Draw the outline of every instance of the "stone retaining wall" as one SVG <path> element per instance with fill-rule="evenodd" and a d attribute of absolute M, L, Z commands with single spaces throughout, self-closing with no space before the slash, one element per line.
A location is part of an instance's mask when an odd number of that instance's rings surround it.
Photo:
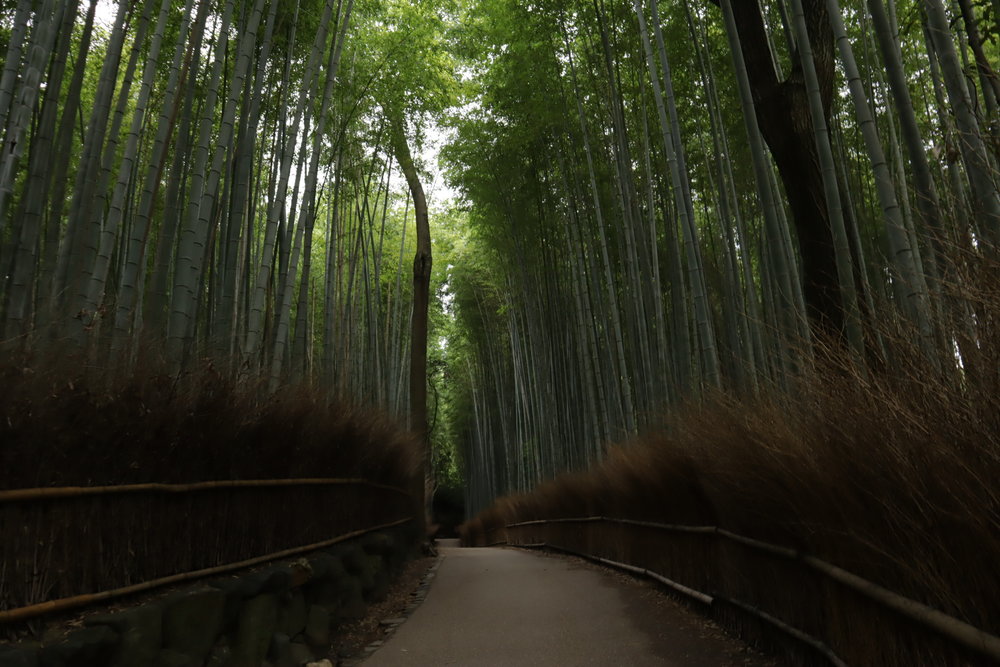
<path fill-rule="evenodd" d="M 363 617 L 368 603 L 384 598 L 392 576 L 414 552 L 417 541 L 412 526 L 406 526 L 373 534 L 291 561 L 276 564 L 241 575 L 218 578 L 172 592 L 128 609 L 85 617 L 83 628 L 47 632 L 42 640 L 0 647 L 0 667 L 228 667 L 297 667 L 327 656 L 332 632 L 342 622 Z"/>

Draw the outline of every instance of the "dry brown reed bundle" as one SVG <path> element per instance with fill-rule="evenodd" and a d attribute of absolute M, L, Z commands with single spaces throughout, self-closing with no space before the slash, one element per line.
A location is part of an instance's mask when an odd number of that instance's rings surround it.
<path fill-rule="evenodd" d="M 416 470 L 415 445 L 402 424 L 374 408 L 358 405 L 347 399 L 332 399 L 306 386 L 287 388 L 275 395 L 262 390 L 263 383 L 250 380 L 234 381 L 207 363 L 200 371 L 177 378 L 156 365 L 145 366 L 143 371 L 109 380 L 100 369 L 20 359 L 0 364 L 0 381 L 6 389 L 0 399 L 0 488 L 164 482 L 299 477 L 361 477 L 391 485 L 406 486 Z"/>

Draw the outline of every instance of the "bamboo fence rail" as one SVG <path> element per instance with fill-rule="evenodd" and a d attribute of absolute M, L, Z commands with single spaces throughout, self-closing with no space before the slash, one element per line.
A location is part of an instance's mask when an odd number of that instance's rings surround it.
<path fill-rule="evenodd" d="M 848 665 L 825 644 L 819 640 L 752 605 L 727 597 L 706 594 L 672 580 L 651 570 L 543 542 L 539 543 L 513 545 L 522 548 L 548 548 L 580 557 L 617 569 L 648 577 L 686 596 L 710 607 L 717 601 L 725 602 L 767 623 L 797 640 L 810 646 L 823 655 L 835 667 L 848 667 Z"/>
<path fill-rule="evenodd" d="M 507 529 L 559 523 L 591 523 L 602 522 L 651 528 L 672 532 L 716 535 L 724 539 L 770 555 L 798 562 L 827 578 L 873 601 L 879 605 L 940 634 L 952 641 L 1000 663 L 1000 638 L 957 618 L 894 592 L 864 578 L 818 558 L 787 547 L 776 545 L 738 534 L 716 526 L 694 526 L 651 522 L 600 516 L 536 520 L 507 524 Z M 660 576 L 645 569 L 609 561 L 608 563 L 660 579 Z M 752 607 L 735 599 L 721 598 L 741 608 Z M 697 594 L 692 596 L 703 601 L 705 597 L 719 597 L 688 589 Z M 683 592 L 678 586 L 687 587 L 668 580 L 668 585 Z M 556 545 L 544 544 L 551 547 L 566 550 Z M 537 543 L 526 546 L 541 546 Z"/>
<path fill-rule="evenodd" d="M 133 585 L 95 593 L 73 596 L 8 610 L 0 611 L 0 624 L 27 620 L 52 613 L 72 610 L 100 602 L 104 602 L 166 586 L 239 570 L 281 559 L 295 556 L 329 547 L 370 533 L 399 526 L 413 520 L 413 517 L 407 517 L 396 521 L 355 531 L 316 543 L 292 548 L 237 562 L 173 575 Z"/>
<path fill-rule="evenodd" d="M 250 567 L 320 549 L 372 532 L 399 526 L 414 520 L 409 506 L 412 493 L 402 488 L 358 478 L 292 478 L 94 486 L 46 487 L 0 490 L 0 570 L 5 572 L 6 593 L 0 603 L 0 625 L 27 620 L 157 588 Z M 25 584 L 32 575 L 50 573 L 48 580 L 63 582 L 50 599 L 10 584 L 15 581 Z M 237 542 L 223 540 L 213 559 L 205 556 L 211 544 L 197 541 L 195 534 L 204 535 L 226 527 Z M 178 551 L 172 549 L 164 525 L 172 522 L 174 531 L 190 529 L 193 543 Z M 114 573 L 103 574 L 96 564 L 114 563 Z M 298 489 L 316 489 L 304 496 L 298 495 Z M 301 511 L 294 510 L 301 501 L 307 503 Z M 163 559 L 156 554 L 177 551 Z M 225 492 L 251 493 L 234 497 Z M 196 508 L 207 507 L 203 517 Z M 259 492 L 267 495 L 253 502 Z M 202 551 L 192 558 L 192 549 Z"/>
<path fill-rule="evenodd" d="M 181 484 L 151 483 L 122 485 L 84 487 L 80 486 L 58 487 L 46 487 L 6 490 L 0 491 L 0 503 L 92 496 L 143 493 L 188 493 L 211 490 L 246 488 L 271 488 L 317 486 L 359 485 L 391 491 L 404 495 L 410 495 L 407 491 L 401 488 L 356 478 L 293 478 L 289 479 L 210 481 Z"/>

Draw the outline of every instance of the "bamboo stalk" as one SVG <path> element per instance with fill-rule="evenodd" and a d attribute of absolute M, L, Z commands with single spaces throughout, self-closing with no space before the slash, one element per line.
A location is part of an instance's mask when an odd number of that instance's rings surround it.
<path fill-rule="evenodd" d="M 107 591 L 81 595 L 49 601 L 15 609 L 0 611 L 0 624 L 24 620 L 61 611 L 65 611 L 146 591 L 164 586 L 237 570 L 325 548 L 373 532 L 398 526 L 413 520 L 413 516 L 396 521 L 352 532 L 327 540 L 307 545 L 284 550 L 237 562 L 169 576 Z"/>
<path fill-rule="evenodd" d="M 0 491 L 0 503 L 87 496 L 140 493 L 185 493 L 228 488 L 265 488 L 309 486 L 361 485 L 395 492 L 404 495 L 409 495 L 408 491 L 400 488 L 356 478 L 304 478 L 296 479 L 210 481 L 184 484 L 147 483 L 143 484 L 85 487 L 46 487 Z"/>

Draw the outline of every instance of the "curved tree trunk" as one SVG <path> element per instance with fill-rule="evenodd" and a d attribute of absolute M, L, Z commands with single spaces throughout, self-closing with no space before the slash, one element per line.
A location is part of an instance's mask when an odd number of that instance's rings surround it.
<path fill-rule="evenodd" d="M 858 366 L 863 368 L 864 346 L 849 234 L 845 223 L 846 213 L 841 200 L 836 169 L 828 127 L 829 103 L 823 99 L 822 83 L 818 75 L 818 59 L 814 57 L 808 32 L 808 23 L 804 10 L 805 3 L 801 0 L 792 0 L 794 32 L 800 45 L 798 64 L 802 71 L 805 82 L 814 134 L 815 144 L 820 166 L 830 232 L 832 233 L 841 301 L 849 346 Z"/>
<path fill-rule="evenodd" d="M 780 81 L 776 72 L 759 3 L 744 1 L 732 3 L 742 51 L 750 81 L 759 128 L 775 159 L 788 199 L 797 233 L 801 259 L 806 307 L 814 332 L 837 338 L 842 336 L 844 318 L 832 235 L 802 66 L 796 57 L 787 78 Z M 805 16 L 824 108 L 824 115 L 829 119 L 834 75 L 833 39 L 824 0 L 803 0 Z"/>
<path fill-rule="evenodd" d="M 427 411 L 427 348 L 429 293 L 432 259 L 428 212 L 425 195 L 408 145 L 402 121 L 394 117 L 390 122 L 390 139 L 395 157 L 405 177 L 414 202 L 417 247 L 413 267 L 413 308 L 411 338 L 410 395 L 410 427 L 420 440 L 421 448 L 420 456 L 422 475 L 418 475 L 418 495 L 425 510 L 423 519 L 426 527 L 430 513 L 430 469 L 428 420 Z"/>

